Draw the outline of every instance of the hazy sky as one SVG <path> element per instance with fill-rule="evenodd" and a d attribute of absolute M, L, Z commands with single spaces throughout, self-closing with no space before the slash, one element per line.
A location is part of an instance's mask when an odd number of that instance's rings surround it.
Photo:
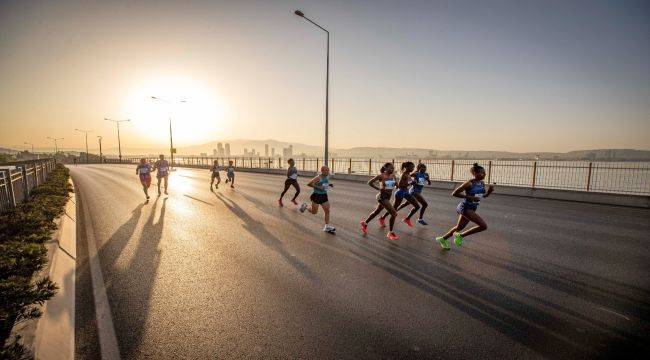
<path fill-rule="evenodd" d="M 563 151 L 593 148 L 650 148 L 650 3 L 646 1 L 550 1 L 457 1 L 18 1 L 1 1 L 0 6 L 0 146 L 23 146 L 24 140 L 46 148 L 52 143 L 45 136 L 65 137 L 63 148 L 82 147 L 84 137 L 73 128 L 93 129 L 91 147 L 96 148 L 96 135 L 103 135 L 105 147 L 116 147 L 115 127 L 102 118 L 132 118 L 132 122 L 122 127 L 123 147 L 165 147 L 168 141 L 167 114 L 173 113 L 177 146 L 226 138 L 276 139 L 317 145 L 322 143 L 324 116 L 325 33 L 292 13 L 297 8 L 331 31 L 330 136 L 332 147 L 373 146 L 414 146 L 445 150 Z M 170 106 L 150 100 L 150 95 L 189 99 L 184 105 Z"/>

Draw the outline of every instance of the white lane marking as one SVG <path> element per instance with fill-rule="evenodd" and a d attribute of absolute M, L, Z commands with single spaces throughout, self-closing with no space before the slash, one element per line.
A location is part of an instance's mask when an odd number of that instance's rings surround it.
<path fill-rule="evenodd" d="M 119 349 L 117 343 L 109 302 L 107 296 L 101 268 L 100 260 L 98 256 L 92 223 L 86 199 L 86 201 L 82 201 L 84 213 L 84 219 L 88 249 L 89 261 L 95 306 L 95 310 L 101 355 L 102 359 L 109 360 L 120 359 Z"/>
<path fill-rule="evenodd" d="M 630 319 L 630 318 L 624 315 L 614 311 L 608 309 L 603 307 L 597 307 L 600 309 L 605 311 L 619 316 L 624 318 L 629 321 Z"/>

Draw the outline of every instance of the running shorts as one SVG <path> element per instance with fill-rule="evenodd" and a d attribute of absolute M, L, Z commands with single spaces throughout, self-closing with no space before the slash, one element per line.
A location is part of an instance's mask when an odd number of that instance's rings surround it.
<path fill-rule="evenodd" d="M 328 202 L 328 198 L 327 194 L 322 194 L 312 193 L 310 197 L 310 200 L 315 203 L 321 205 L 327 202 Z"/>

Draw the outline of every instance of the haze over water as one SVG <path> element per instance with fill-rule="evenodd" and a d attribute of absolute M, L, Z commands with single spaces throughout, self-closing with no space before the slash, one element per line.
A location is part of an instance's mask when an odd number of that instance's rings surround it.
<path fill-rule="evenodd" d="M 106 149 L 117 146 L 114 125 L 104 121 L 104 117 L 133 119 L 122 130 L 122 142 L 133 147 L 166 148 L 168 113 L 175 115 L 175 143 L 180 147 L 219 139 L 238 138 L 279 140 L 321 145 L 323 135 L 325 34 L 292 13 L 298 8 L 331 31 L 331 146 L 343 148 L 358 146 L 418 147 L 451 150 L 562 151 L 599 148 L 626 148 L 649 149 L 650 113 L 650 5 L 643 1 L 416 1 L 405 3 L 370 1 L 242 1 L 238 2 L 106 1 L 85 2 L 61 1 L 2 1 L 0 11 L 0 147 L 20 147 L 25 140 L 45 149 L 52 146 L 46 136 L 65 137 L 61 148 L 83 148 L 84 138 L 74 128 L 93 129 L 91 147 L 95 149 L 94 135 L 104 135 Z M 152 95 L 170 98 L 186 97 L 189 103 L 169 108 L 149 100 Z"/>

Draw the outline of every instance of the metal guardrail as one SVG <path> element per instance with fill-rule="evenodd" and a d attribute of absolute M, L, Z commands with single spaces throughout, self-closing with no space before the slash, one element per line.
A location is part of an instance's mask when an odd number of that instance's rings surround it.
<path fill-rule="evenodd" d="M 0 164 L 0 212 L 4 212 L 28 199 L 33 189 L 33 188 L 46 182 L 48 176 L 54 168 L 56 163 L 54 159 L 49 158 L 47 159 L 31 160 Z"/>
<path fill-rule="evenodd" d="M 560 161 L 460 160 L 442 160 L 403 158 L 386 159 L 370 158 L 331 158 L 328 164 L 333 173 L 355 174 L 372 176 L 378 174 L 382 165 L 387 162 L 398 164 L 404 161 L 412 161 L 416 163 L 424 163 L 432 180 L 458 182 L 470 179 L 469 169 L 475 161 L 486 168 L 486 182 L 517 187 L 555 189 L 638 195 L 650 195 L 650 162 L 600 162 L 578 161 Z M 286 158 L 278 157 L 209 157 L 180 155 L 174 157 L 174 165 L 180 166 L 209 167 L 216 159 L 222 166 L 233 160 L 235 167 L 252 168 L 287 169 Z M 323 162 L 321 158 L 294 157 L 298 171 L 317 171 Z M 157 159 L 147 156 L 129 156 L 123 158 L 122 163 L 136 163 L 143 157 L 152 162 Z M 119 159 L 107 158 L 106 163 L 119 163 Z"/>

